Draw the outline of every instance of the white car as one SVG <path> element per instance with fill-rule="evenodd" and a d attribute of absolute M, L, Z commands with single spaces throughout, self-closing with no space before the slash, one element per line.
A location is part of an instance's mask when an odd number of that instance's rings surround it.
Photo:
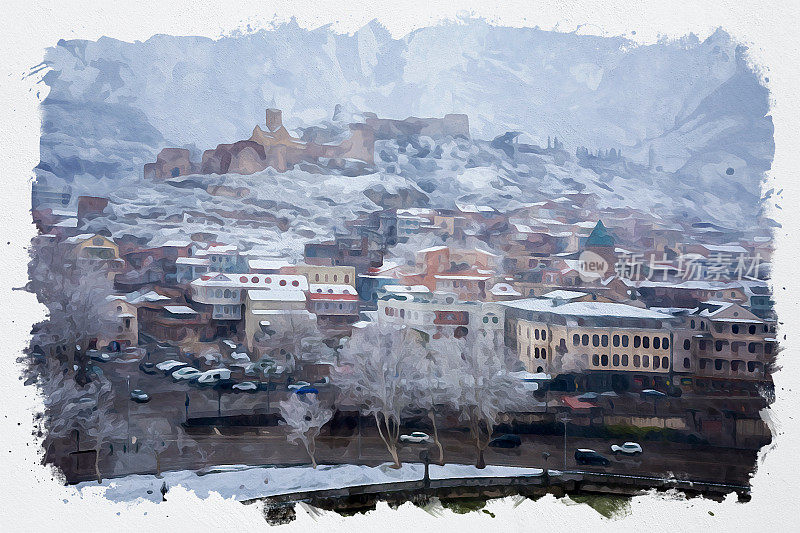
<path fill-rule="evenodd" d="M 642 452 L 642 447 L 638 443 L 632 442 L 625 442 L 622 446 L 616 445 L 612 445 L 611 448 L 612 453 L 616 454 L 635 455 L 640 455 Z"/>
<path fill-rule="evenodd" d="M 288 385 L 287 389 L 290 390 L 295 391 L 301 388 L 310 386 L 310 383 L 305 381 L 298 381 Z"/>
<path fill-rule="evenodd" d="M 431 437 L 427 434 L 423 432 L 415 432 L 405 435 L 400 435 L 400 442 L 417 443 L 428 443 L 432 442 Z"/>
<path fill-rule="evenodd" d="M 179 361 L 173 360 L 167 360 L 156 365 L 157 369 L 166 373 L 171 373 L 181 367 L 187 366 L 187 364 Z"/>
<path fill-rule="evenodd" d="M 195 368 L 186 366 L 188 367 L 181 368 L 177 370 L 172 373 L 172 378 L 176 381 L 191 381 L 199 377 L 203 373 Z"/>
<path fill-rule="evenodd" d="M 224 368 L 218 368 L 203 372 L 198 376 L 197 383 L 205 385 L 211 385 L 216 383 L 222 380 L 230 379 L 231 373 L 230 369 Z"/>
<path fill-rule="evenodd" d="M 258 390 L 258 386 L 256 383 L 249 381 L 244 382 L 238 383 L 233 385 L 232 388 L 234 391 L 251 392 Z"/>

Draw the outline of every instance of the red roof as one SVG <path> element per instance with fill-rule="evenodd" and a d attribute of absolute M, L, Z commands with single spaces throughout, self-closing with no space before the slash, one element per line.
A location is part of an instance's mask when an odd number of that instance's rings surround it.
<path fill-rule="evenodd" d="M 562 402 L 566 405 L 572 409 L 589 409 L 595 407 L 593 404 L 586 402 L 581 401 L 576 397 L 567 396 L 562 398 Z"/>
<path fill-rule="evenodd" d="M 308 294 L 308 300 L 325 300 L 348 301 L 356 301 L 359 299 L 358 295 L 352 294 L 346 294 L 316 293 L 312 292 Z"/>

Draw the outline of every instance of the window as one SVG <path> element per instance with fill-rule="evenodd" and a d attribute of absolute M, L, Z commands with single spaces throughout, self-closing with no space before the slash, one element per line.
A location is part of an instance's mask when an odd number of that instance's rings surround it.
<path fill-rule="evenodd" d="M 753 361 L 748 361 L 747 366 L 749 372 L 753 372 L 755 371 L 757 367 L 757 363 Z"/>
<path fill-rule="evenodd" d="M 527 346 L 526 351 L 528 359 L 531 355 L 530 346 Z"/>
<path fill-rule="evenodd" d="M 546 340 L 547 338 L 547 333 L 545 329 L 541 330 L 541 338 L 542 340 Z M 494 320 L 496 324 L 497 319 L 495 317 Z"/>
<path fill-rule="evenodd" d="M 598 347 L 600 343 L 599 340 L 599 335 L 595 334 L 592 337 L 592 344 L 594 347 Z"/>
<path fill-rule="evenodd" d="M 623 354 L 621 357 L 622 366 L 627 367 L 629 364 L 629 357 L 627 354 Z"/>
<path fill-rule="evenodd" d="M 130 329 L 131 323 L 131 319 L 129 318 L 125 318 L 125 327 L 126 329 Z"/>
<path fill-rule="evenodd" d="M 756 353 L 757 345 L 757 343 L 753 342 L 752 342 L 748 344 L 748 352 L 751 353 Z"/>
<path fill-rule="evenodd" d="M 704 321 L 700 321 L 700 328 L 701 330 L 705 330 L 705 323 Z"/>
<path fill-rule="evenodd" d="M 400 309 L 400 318 L 405 318 L 405 309 Z"/>
<path fill-rule="evenodd" d="M 224 292 L 224 296 L 225 298 L 229 298 L 231 297 L 231 293 L 230 289 L 225 289 Z"/>
<path fill-rule="evenodd" d="M 721 359 L 716 359 L 715 362 L 715 368 L 717 371 L 722 370 L 723 362 L 723 360 Z"/>
<path fill-rule="evenodd" d="M 752 335 L 756 333 L 756 326 L 754 325 L 750 325 L 749 328 L 749 334 Z"/>
<path fill-rule="evenodd" d="M 683 343 L 683 346 L 684 350 L 690 350 L 691 343 L 690 339 L 685 339 Z"/>
<path fill-rule="evenodd" d="M 540 330 L 538 329 L 537 328 L 534 332 L 534 334 L 535 340 L 539 340 L 540 334 Z"/>
<path fill-rule="evenodd" d="M 706 349 L 706 340 L 700 340 L 698 344 L 698 347 L 700 351 L 705 351 Z"/>
<path fill-rule="evenodd" d="M 496 317 L 492 317 L 492 321 L 494 324 L 498 324 L 499 322 L 499 318 L 495 316 Z"/>
<path fill-rule="evenodd" d="M 656 369 L 660 368 L 660 358 L 656 356 L 654 356 L 653 359 L 653 368 Z"/>
<path fill-rule="evenodd" d="M 620 358 L 619 354 L 614 354 L 612 358 L 612 361 L 614 367 L 619 366 Z"/>
<path fill-rule="evenodd" d="M 623 335 L 622 338 L 622 346 L 624 347 L 628 347 L 629 343 L 629 339 L 628 335 Z"/>
<path fill-rule="evenodd" d="M 349 275 L 345 275 L 344 278 L 344 282 L 345 284 L 349 284 Z"/>
<path fill-rule="evenodd" d="M 636 335 L 635 337 L 634 335 L 633 347 L 635 348 L 639 348 L 641 344 L 641 340 L 640 336 Z"/>
<path fill-rule="evenodd" d="M 598 354 L 594 354 L 592 357 L 592 362 L 594 366 L 599 366 L 599 358 Z"/>
<path fill-rule="evenodd" d="M 292 286 L 297 287 L 299 286 L 299 282 L 297 280 L 293 280 L 295 281 L 292 281 Z"/>
<path fill-rule="evenodd" d="M 664 369 L 668 369 L 669 367 L 669 361 L 667 357 L 662 357 L 662 366 Z"/>
<path fill-rule="evenodd" d="M 488 317 L 484 316 L 483 319 L 483 323 L 487 323 L 488 325 Z"/>
<path fill-rule="evenodd" d="M 695 329 L 696 325 L 695 320 L 691 320 L 690 325 L 691 329 Z"/>
<path fill-rule="evenodd" d="M 640 367 L 640 356 L 637 354 L 636 353 L 633 357 L 633 363 L 634 367 Z"/>
<path fill-rule="evenodd" d="M 731 371 L 736 372 L 738 372 L 739 371 L 740 361 L 734 360 L 732 361 L 731 362 Z"/>
<path fill-rule="evenodd" d="M 764 348 L 764 353 L 768 355 L 772 354 L 772 344 L 768 342 L 769 343 L 765 343 Z"/>
<path fill-rule="evenodd" d="M 723 342 L 722 340 L 719 340 L 715 341 L 715 350 L 718 352 L 722 351 L 723 347 Z"/>
<path fill-rule="evenodd" d="M 602 354 L 601 359 L 602 366 L 608 366 L 608 355 L 606 354 Z"/>
<path fill-rule="evenodd" d="M 702 371 L 703 370 L 706 368 L 708 360 L 703 358 L 701 358 L 699 362 L 699 367 Z"/>
<path fill-rule="evenodd" d="M 653 340 L 653 348 L 657 350 L 658 349 L 660 349 L 660 338 L 658 337 L 654 337 Z"/>
<path fill-rule="evenodd" d="M 649 337 L 645 336 L 643 336 L 642 339 L 642 347 L 646 349 L 649 349 L 650 345 L 650 341 Z"/>
<path fill-rule="evenodd" d="M 578 334 L 574 334 L 573 337 L 573 344 L 574 346 L 578 346 L 580 343 L 580 337 Z"/>
<path fill-rule="evenodd" d="M 648 355 L 644 355 L 642 358 L 642 366 L 646 368 L 650 367 L 649 366 L 649 357 Z"/>
<path fill-rule="evenodd" d="M 337 282 L 338 275 L 334 275 L 333 280 L 335 282 Z"/>
<path fill-rule="evenodd" d="M 319 282 L 320 278 L 319 274 L 316 274 L 315 277 L 315 281 L 318 282 Z"/>
<path fill-rule="evenodd" d="M 602 335 L 601 340 L 601 344 L 603 347 L 607 347 L 608 345 L 608 335 Z"/>
<path fill-rule="evenodd" d="M 732 333 L 737 334 L 739 333 L 739 326 L 735 324 L 731 326 L 731 329 Z"/>
<path fill-rule="evenodd" d="M 279 283 L 280 286 L 286 286 L 286 281 L 285 279 L 281 279 Z"/>
<path fill-rule="evenodd" d="M 668 349 L 669 347 L 669 338 L 667 337 L 663 337 L 662 340 L 662 348 L 664 349 Z"/>
<path fill-rule="evenodd" d="M 589 342 L 589 338 L 588 334 L 584 334 L 583 336 L 582 334 L 582 343 L 584 346 L 588 346 Z"/>
<path fill-rule="evenodd" d="M 217 298 L 222 298 L 223 293 L 222 289 L 216 289 L 215 294 Z"/>
<path fill-rule="evenodd" d="M 683 359 L 683 367 L 687 369 L 690 368 L 691 364 L 690 358 L 687 357 Z"/>
<path fill-rule="evenodd" d="M 612 340 L 612 345 L 615 347 L 619 347 L 620 343 L 620 339 L 619 335 L 613 335 Z"/>

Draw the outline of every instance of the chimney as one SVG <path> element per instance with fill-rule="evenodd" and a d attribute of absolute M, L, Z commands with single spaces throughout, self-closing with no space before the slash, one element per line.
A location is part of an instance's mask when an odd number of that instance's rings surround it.
<path fill-rule="evenodd" d="M 267 108 L 266 111 L 266 126 L 270 132 L 274 132 L 281 128 L 282 124 L 282 111 L 278 109 Z"/>

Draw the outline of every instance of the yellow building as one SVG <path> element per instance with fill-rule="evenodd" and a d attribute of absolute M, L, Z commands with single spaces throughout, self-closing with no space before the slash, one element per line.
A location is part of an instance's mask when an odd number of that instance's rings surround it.
<path fill-rule="evenodd" d="M 302 263 L 281 268 L 281 273 L 286 274 L 297 274 L 305 276 L 309 284 L 330 284 L 349 285 L 355 288 L 355 279 L 356 275 L 354 266 L 339 266 L 311 265 Z"/>
<path fill-rule="evenodd" d="M 68 238 L 65 242 L 73 246 L 73 253 L 79 258 L 94 260 L 115 260 L 120 258 L 118 246 L 111 240 L 99 234 L 83 234 Z"/>
<path fill-rule="evenodd" d="M 672 358 L 672 336 L 670 325 L 678 319 L 668 314 L 618 303 L 588 301 L 567 303 L 560 299 L 524 299 L 501 303 L 505 309 L 505 344 L 513 349 L 528 371 L 556 374 L 576 374 L 576 380 L 594 387 L 623 390 L 668 385 Z"/>
<path fill-rule="evenodd" d="M 127 301 L 125 296 L 119 295 L 112 295 L 107 298 L 104 306 L 104 310 L 108 323 L 108 331 L 98 339 L 97 344 L 98 348 L 106 346 L 115 341 L 119 343 L 120 347 L 134 346 L 138 346 L 138 330 L 137 307 L 133 304 Z"/>

